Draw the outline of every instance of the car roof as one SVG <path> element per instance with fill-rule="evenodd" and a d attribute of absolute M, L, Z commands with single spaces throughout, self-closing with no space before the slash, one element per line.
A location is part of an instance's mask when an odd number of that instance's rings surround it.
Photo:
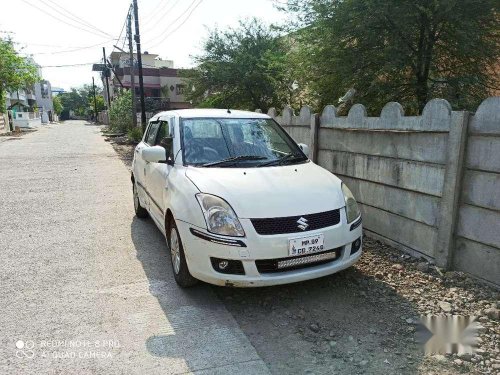
<path fill-rule="evenodd" d="M 162 117 L 166 116 L 170 116 L 174 115 L 183 118 L 235 118 L 233 119 L 242 118 L 260 118 L 269 119 L 270 117 L 266 114 L 255 112 L 227 109 L 183 109 L 181 110 L 177 110 L 165 111 L 158 113 L 153 116 L 151 120 L 155 120 Z"/>

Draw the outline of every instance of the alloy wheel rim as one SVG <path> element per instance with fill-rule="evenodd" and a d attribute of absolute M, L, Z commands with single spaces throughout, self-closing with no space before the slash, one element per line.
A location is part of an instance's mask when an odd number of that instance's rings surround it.
<path fill-rule="evenodd" d="M 180 248 L 179 239 L 177 233 L 177 232 L 173 227 L 171 231 L 170 242 L 170 249 L 172 262 L 174 270 L 175 273 L 178 274 L 180 270 L 180 265 L 181 261 L 180 256 Z"/>

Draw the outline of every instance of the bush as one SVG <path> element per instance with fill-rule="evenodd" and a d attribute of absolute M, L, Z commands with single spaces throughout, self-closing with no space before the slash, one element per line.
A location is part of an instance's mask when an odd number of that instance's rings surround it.
<path fill-rule="evenodd" d="M 130 129 L 127 134 L 128 137 L 131 141 L 139 143 L 141 140 L 143 135 L 142 130 L 141 128 L 137 127 Z"/>
<path fill-rule="evenodd" d="M 112 102 L 111 108 L 109 112 L 110 120 L 110 127 L 113 131 L 126 133 L 133 128 L 132 115 L 131 116 L 132 108 L 132 99 L 130 91 L 124 92 Z"/>

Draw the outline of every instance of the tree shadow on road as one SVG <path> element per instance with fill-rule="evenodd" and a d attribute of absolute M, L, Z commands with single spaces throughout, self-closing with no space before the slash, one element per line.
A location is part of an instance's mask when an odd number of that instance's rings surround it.
<path fill-rule="evenodd" d="M 173 277 L 168 249 L 164 238 L 151 219 L 141 220 L 135 217 L 131 224 L 131 235 L 136 251 L 137 258 L 141 263 L 149 282 L 150 293 L 156 297 L 165 315 L 167 322 L 154 336 L 149 337 L 145 344 L 149 353 L 155 357 L 176 358 L 185 364 L 183 368 L 171 369 L 171 373 L 181 373 L 206 369 L 216 369 L 216 373 L 230 374 L 237 371 L 237 364 L 246 362 L 245 367 L 250 369 L 250 373 L 264 373 L 258 356 L 233 319 L 228 319 L 230 315 L 208 285 L 201 283 L 193 288 L 182 289 L 177 286 Z"/>
<path fill-rule="evenodd" d="M 417 374 L 422 355 L 421 347 L 414 339 L 415 324 L 418 320 L 418 314 L 411 303 L 399 294 L 390 286 L 355 268 L 333 275 L 310 281 L 281 286 L 250 289 L 240 289 L 210 286 L 203 283 L 191 289 L 179 289 L 173 278 L 167 246 L 162 235 L 151 220 L 140 220 L 135 217 L 131 225 L 132 240 L 149 282 L 150 291 L 158 300 L 171 326 L 172 333 L 150 337 L 146 344 L 148 351 L 155 356 L 184 358 L 191 370 L 204 368 L 213 363 L 221 364 L 234 362 L 234 358 L 228 358 L 228 351 L 241 339 L 230 335 L 234 322 L 217 321 L 218 327 L 208 327 L 194 332 L 187 330 L 192 322 L 202 326 L 204 316 L 224 315 L 226 307 L 273 373 L 301 374 L 307 372 L 318 374 L 344 373 L 397 374 Z M 232 341 L 231 346 L 214 352 L 205 349 L 215 343 L 209 338 L 218 334 L 228 334 Z M 241 351 L 233 350 L 231 356 L 243 355 Z"/>
<path fill-rule="evenodd" d="M 418 315 L 411 303 L 386 284 L 352 267 L 337 274 L 301 283 L 255 289 L 235 289 L 214 287 L 217 294 L 224 302 L 263 359 L 269 364 L 272 372 L 328 374 L 334 373 L 351 374 L 363 373 L 376 374 L 417 374 L 422 355 L 421 345 L 415 342 L 415 331 Z"/>

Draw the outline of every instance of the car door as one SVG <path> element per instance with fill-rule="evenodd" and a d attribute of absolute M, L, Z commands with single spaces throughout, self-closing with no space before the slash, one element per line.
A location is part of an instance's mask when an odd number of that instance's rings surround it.
<path fill-rule="evenodd" d="M 142 156 L 142 151 L 146 148 L 150 147 L 154 144 L 159 128 L 159 121 L 151 121 L 148 126 L 142 141 L 137 146 L 135 150 L 134 167 L 133 165 L 134 176 L 138 189 L 139 194 L 144 207 L 150 211 L 150 202 L 151 200 L 149 191 L 147 185 L 147 171 L 149 162 L 145 161 Z"/>
<path fill-rule="evenodd" d="M 146 178 L 146 182 L 152 203 L 150 207 L 150 211 L 160 223 L 163 223 L 165 208 L 166 197 L 168 193 L 168 176 L 173 167 L 173 166 L 166 163 L 149 163 L 146 169 L 147 173 Z M 159 122 L 159 129 L 154 144 L 156 146 L 161 146 L 166 149 L 167 157 L 168 158 L 173 161 L 173 117 L 162 117 Z"/>

